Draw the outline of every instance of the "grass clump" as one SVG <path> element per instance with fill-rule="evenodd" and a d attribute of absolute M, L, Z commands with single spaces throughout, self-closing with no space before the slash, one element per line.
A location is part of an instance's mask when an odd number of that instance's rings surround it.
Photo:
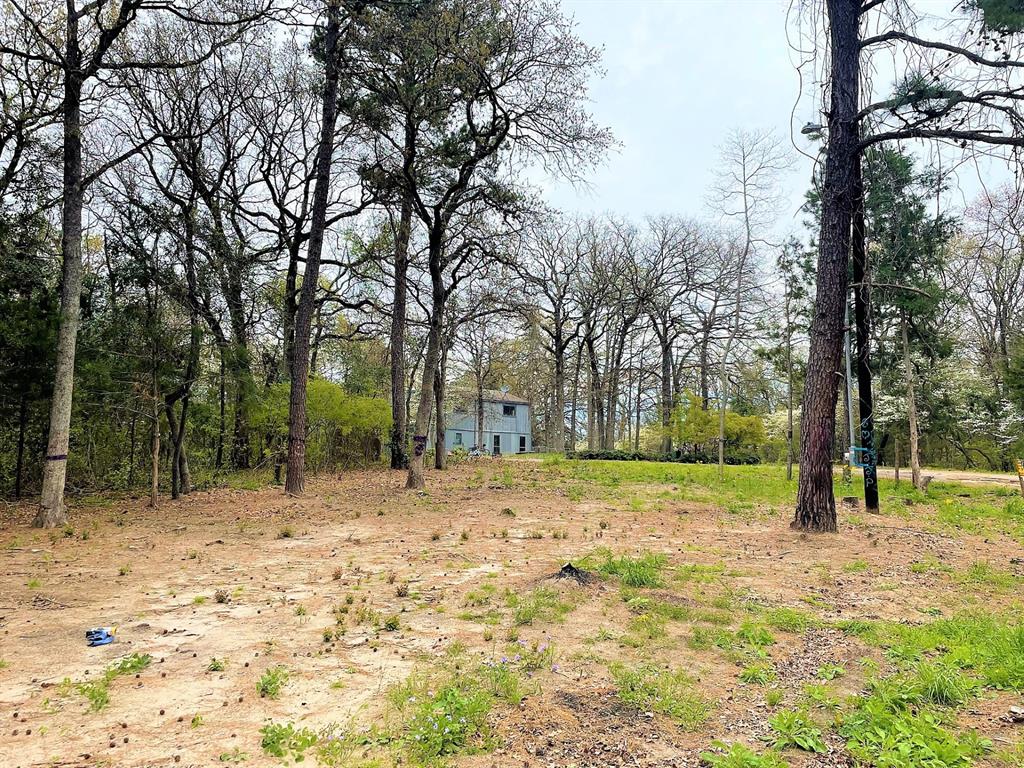
<path fill-rule="evenodd" d="M 620 700 L 627 704 L 643 710 L 649 710 L 669 716 L 685 729 L 694 730 L 709 716 L 711 706 L 709 702 L 693 690 L 693 680 L 684 671 L 665 669 L 646 662 L 631 668 L 617 662 L 610 669 Z"/>
<path fill-rule="evenodd" d="M 405 720 L 401 742 L 415 762 L 431 763 L 452 755 L 483 750 L 490 744 L 491 736 L 487 720 L 495 699 L 494 693 L 476 675 L 452 674 L 439 680 L 428 675 L 416 675 L 390 691 L 389 699 Z M 507 676 L 495 673 L 491 678 L 495 685 L 518 696 L 518 689 L 512 690 Z"/>
<path fill-rule="evenodd" d="M 735 743 L 730 745 L 717 741 L 711 745 L 721 752 L 704 752 L 700 755 L 702 762 L 711 768 L 789 768 L 789 764 L 774 750 L 770 749 L 758 754 L 743 744 Z"/>
<path fill-rule="evenodd" d="M 768 720 L 775 734 L 774 748 L 779 749 L 794 747 L 806 751 L 823 754 L 828 751 L 822 737 L 822 731 L 810 718 L 806 712 L 793 710 L 782 710 Z"/>
<path fill-rule="evenodd" d="M 753 664 L 746 667 L 740 673 L 739 678 L 742 682 L 750 684 L 765 685 L 775 680 L 777 676 L 775 670 L 770 664 Z"/>
<path fill-rule="evenodd" d="M 603 549 L 596 553 L 597 562 L 594 567 L 600 574 L 617 577 L 624 586 L 636 588 L 645 587 L 662 587 L 664 583 L 661 573 L 667 563 L 666 555 L 647 552 L 635 557 L 625 555 L 617 557 L 609 550 Z M 585 558 L 583 562 L 589 565 L 590 558 Z"/>
<path fill-rule="evenodd" d="M 539 587 L 523 596 L 511 591 L 506 592 L 506 603 L 511 610 L 514 624 L 518 626 L 530 625 L 538 621 L 548 621 L 561 620 L 572 608 L 569 604 L 561 600 L 558 592 L 550 587 Z"/>
<path fill-rule="evenodd" d="M 261 698 L 277 699 L 283 687 L 287 682 L 289 678 L 289 673 L 285 667 L 279 665 L 271 667 L 264 671 L 256 685 L 256 690 Z"/>

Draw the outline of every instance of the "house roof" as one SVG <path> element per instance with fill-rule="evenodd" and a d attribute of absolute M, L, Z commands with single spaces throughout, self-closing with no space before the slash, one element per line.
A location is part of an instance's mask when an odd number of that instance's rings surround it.
<path fill-rule="evenodd" d="M 523 398 L 501 390 L 491 389 L 483 389 L 484 401 L 529 405 L 529 401 Z"/>
<path fill-rule="evenodd" d="M 510 404 L 529 405 L 530 403 L 527 399 L 495 389 L 483 389 L 483 400 L 486 402 L 496 402 L 506 404 Z M 453 400 L 459 403 L 469 405 L 476 401 L 477 395 L 476 391 L 460 390 Z"/>

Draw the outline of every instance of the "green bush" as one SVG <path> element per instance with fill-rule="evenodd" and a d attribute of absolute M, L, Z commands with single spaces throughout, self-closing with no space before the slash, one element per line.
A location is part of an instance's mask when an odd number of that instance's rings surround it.
<path fill-rule="evenodd" d="M 322 379 L 313 379 L 308 382 L 307 397 L 307 439 L 306 458 L 307 466 L 314 471 L 345 465 L 365 463 L 376 460 L 379 456 L 381 443 L 391 428 L 391 409 L 386 399 L 349 394 L 338 384 Z M 257 432 L 269 438 L 268 453 L 281 457 L 287 441 L 290 383 L 279 383 L 271 386 L 264 391 L 259 402 L 252 409 L 250 424 Z"/>

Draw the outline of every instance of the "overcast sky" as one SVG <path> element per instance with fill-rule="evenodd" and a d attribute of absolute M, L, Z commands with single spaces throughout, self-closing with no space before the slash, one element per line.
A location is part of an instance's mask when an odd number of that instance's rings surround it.
<path fill-rule="evenodd" d="M 592 111 L 599 122 L 610 127 L 622 145 L 591 178 L 591 189 L 579 191 L 561 183 L 547 186 L 547 200 L 561 209 L 586 213 L 610 212 L 640 218 L 648 214 L 675 213 L 693 216 L 707 215 L 704 201 L 722 136 L 732 129 L 775 130 L 790 147 L 790 115 L 800 87 L 786 38 L 787 1 L 776 0 L 561 0 L 565 12 L 576 19 L 579 35 L 591 45 L 604 47 L 605 77 L 592 84 Z M 783 214 L 782 227 L 800 221 L 795 212 L 809 181 L 811 162 L 794 152 L 793 172 L 783 180 L 791 202 Z M 814 146 L 797 134 L 799 146 L 814 151 Z M 807 106 L 796 120 L 798 127 L 808 118 Z"/>
<path fill-rule="evenodd" d="M 621 145 L 590 178 L 590 189 L 577 190 L 566 184 L 548 182 L 543 186 L 548 202 L 563 210 L 584 213 L 612 213 L 639 219 L 647 215 L 674 213 L 696 217 L 712 216 L 704 203 L 723 135 L 736 128 L 776 131 L 793 153 L 791 170 L 782 181 L 787 203 L 776 226 L 777 234 L 802 231 L 803 218 L 798 210 L 810 182 L 813 161 L 793 149 L 792 140 L 803 151 L 814 155 L 820 146 L 800 135 L 799 128 L 808 121 L 824 121 L 811 97 L 818 93 L 814 83 L 804 82 L 804 98 L 790 123 L 801 85 L 787 35 L 788 0 L 560 0 L 566 14 L 575 19 L 580 38 L 604 49 L 605 76 L 592 82 L 591 109 L 598 122 L 611 128 Z M 960 209 L 986 186 L 1010 180 L 1006 160 L 980 160 L 963 164 L 946 199 L 951 209 Z M 948 19 L 956 0 L 916 0 L 915 7 Z M 935 144 L 914 141 L 904 146 L 921 157 L 922 164 L 934 158 Z M 943 150 L 942 167 L 948 171 L 963 157 L 959 151 Z M 892 83 L 881 73 L 875 86 L 887 90 Z"/>

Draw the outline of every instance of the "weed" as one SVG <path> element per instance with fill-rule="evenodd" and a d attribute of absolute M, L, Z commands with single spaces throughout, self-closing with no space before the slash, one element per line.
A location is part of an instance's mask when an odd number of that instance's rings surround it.
<path fill-rule="evenodd" d="M 294 538 L 295 534 L 294 528 L 290 525 L 286 525 L 281 528 L 278 532 L 277 537 L 279 539 L 289 539 Z"/>
<path fill-rule="evenodd" d="M 489 735 L 487 720 L 494 698 L 491 692 L 472 675 L 453 676 L 448 680 L 440 682 L 424 676 L 414 676 L 390 692 L 389 697 L 396 708 L 407 717 L 403 742 L 414 759 L 424 763 L 436 761 L 446 756 L 473 750 L 484 745 Z"/>
<path fill-rule="evenodd" d="M 383 628 L 387 631 L 391 632 L 398 631 L 401 625 L 399 615 L 393 614 L 385 618 L 383 625 Z"/>
<path fill-rule="evenodd" d="M 692 688 L 693 680 L 682 670 L 668 670 L 649 663 L 643 663 L 634 667 L 627 667 L 622 664 L 613 664 L 610 669 L 620 699 L 625 703 L 643 710 L 650 710 L 664 714 L 676 720 L 684 729 L 693 730 L 703 722 L 710 713 L 711 705 Z"/>
<path fill-rule="evenodd" d="M 966 768 L 972 764 L 974 758 L 987 751 L 991 744 L 971 733 L 956 736 L 944 728 L 939 717 L 927 709 L 913 711 L 897 701 L 891 701 L 872 695 L 861 701 L 860 705 L 843 719 L 839 731 L 847 739 L 847 749 L 856 760 L 865 764 L 890 766 L 894 768 L 917 768 L 921 766 L 934 766 L 938 768 Z"/>
<path fill-rule="evenodd" d="M 834 680 L 845 675 L 845 670 L 842 666 L 831 663 L 826 663 L 819 667 L 816 673 L 816 677 L 821 680 L 828 681 Z"/>
<path fill-rule="evenodd" d="M 306 750 L 314 746 L 318 740 L 318 735 L 313 731 L 307 728 L 296 728 L 292 723 L 282 724 L 270 723 L 259 730 L 262 736 L 261 745 L 265 754 L 285 760 L 290 759 L 296 762 L 300 762 L 304 760 Z"/>
<path fill-rule="evenodd" d="M 829 687 L 823 684 L 809 683 L 805 685 L 803 690 L 807 700 L 814 707 L 826 710 L 833 711 L 839 709 L 839 702 L 837 698 L 833 696 Z"/>
<path fill-rule="evenodd" d="M 571 610 L 571 606 L 561 600 L 557 591 L 548 587 L 539 587 L 524 596 L 510 591 L 506 593 L 506 602 L 513 613 L 513 620 L 516 625 L 530 625 L 537 621 L 545 621 L 560 620 Z"/>
<path fill-rule="evenodd" d="M 225 752 L 220 754 L 218 758 L 219 762 L 243 762 L 249 759 L 248 753 L 242 752 L 238 747 L 234 747 L 231 752 Z"/>
<path fill-rule="evenodd" d="M 786 607 L 776 607 L 767 609 L 764 613 L 764 620 L 770 627 L 784 632 L 795 633 L 801 633 L 805 631 L 816 623 L 814 617 L 802 610 Z"/>
<path fill-rule="evenodd" d="M 118 576 L 126 576 L 131 573 L 131 567 L 126 564 L 119 567 Z"/>
<path fill-rule="evenodd" d="M 746 667 L 742 670 L 739 676 L 740 681 L 750 684 L 765 685 L 775 680 L 777 676 L 774 667 L 768 664 L 754 664 Z"/>
<path fill-rule="evenodd" d="M 617 577 L 624 586 L 637 588 L 642 587 L 658 587 L 664 584 L 661 573 L 667 562 L 667 558 L 663 554 L 644 553 L 636 557 L 625 556 L 615 557 L 610 550 L 602 549 L 595 555 L 601 559 L 596 566 L 596 570 L 604 575 Z M 591 558 L 587 557 L 583 562 L 588 565 Z"/>
<path fill-rule="evenodd" d="M 409 586 L 408 582 L 402 582 L 397 585 L 395 589 L 395 593 L 397 597 L 402 598 L 408 597 L 409 593 Z"/>
<path fill-rule="evenodd" d="M 279 697 L 281 690 L 288 680 L 289 674 L 285 667 L 279 665 L 266 669 L 261 676 L 256 686 L 256 690 L 261 698 L 277 699 Z"/>
<path fill-rule="evenodd" d="M 703 752 L 700 756 L 702 761 L 710 768 L 789 768 L 789 764 L 782 759 L 778 752 L 770 749 L 758 754 L 742 744 L 736 743 L 730 745 L 717 741 L 712 745 L 721 752 Z"/>
<path fill-rule="evenodd" d="M 866 560 L 858 559 L 847 563 L 843 565 L 842 570 L 848 573 L 861 573 L 867 571 L 869 567 L 869 565 Z"/>
<path fill-rule="evenodd" d="M 226 667 L 226 661 L 215 657 L 213 657 L 207 667 L 207 670 L 211 672 L 218 672 L 223 671 Z"/>
<path fill-rule="evenodd" d="M 204 724 L 204 720 L 201 714 L 197 713 L 193 717 L 190 722 L 191 728 L 195 729 L 200 727 Z"/>
<path fill-rule="evenodd" d="M 75 684 L 74 689 L 88 700 L 90 711 L 98 711 L 106 707 L 109 703 L 109 686 L 118 677 L 127 675 L 136 674 L 148 667 L 152 660 L 151 655 L 134 653 L 109 665 L 99 679 Z M 66 687 L 70 687 L 70 681 L 66 681 Z"/>
<path fill-rule="evenodd" d="M 769 723 L 776 735 L 774 745 L 777 750 L 792 746 L 803 750 L 822 754 L 827 752 L 827 747 L 823 741 L 821 729 L 817 727 L 805 712 L 792 710 L 782 710 L 769 719 Z"/>

